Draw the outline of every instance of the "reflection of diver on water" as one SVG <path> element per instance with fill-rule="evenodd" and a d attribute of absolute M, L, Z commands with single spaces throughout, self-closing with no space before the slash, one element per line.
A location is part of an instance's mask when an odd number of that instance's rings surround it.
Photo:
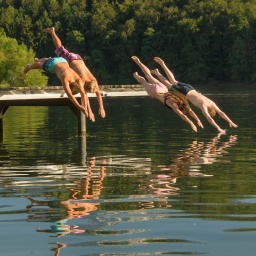
<path fill-rule="evenodd" d="M 237 135 L 229 136 L 228 141 L 221 141 L 221 135 L 219 135 L 210 140 L 208 143 L 197 141 L 192 142 L 187 149 L 181 150 L 178 153 L 175 158 L 171 160 L 172 163 L 168 165 L 159 165 L 154 168 L 153 169 L 150 175 L 147 176 L 148 192 L 152 194 L 160 195 L 164 196 L 171 195 L 177 195 L 179 188 L 176 187 L 175 184 L 178 178 L 186 176 L 197 177 L 207 177 L 212 175 L 207 175 L 199 172 L 199 170 L 203 164 L 212 164 L 215 162 L 220 161 L 219 157 L 221 157 L 228 152 L 224 151 L 231 147 L 236 143 L 237 139 Z M 161 171 L 161 174 L 158 172 Z"/>
<path fill-rule="evenodd" d="M 78 188 L 76 188 L 72 189 L 73 193 L 73 194 L 72 198 L 79 199 L 99 199 L 103 186 L 102 184 L 105 177 L 105 171 L 106 159 L 102 159 L 100 162 L 100 168 L 99 172 L 97 171 L 99 174 L 99 176 L 95 176 L 93 172 L 93 170 L 96 166 L 96 158 L 92 156 L 89 160 L 89 166 L 87 170 L 88 174 L 87 177 L 75 182 L 77 184 Z"/>
<path fill-rule="evenodd" d="M 211 139 L 208 143 L 197 141 L 193 141 L 188 149 L 184 150 L 181 150 L 176 158 L 171 161 L 174 163 L 169 166 L 171 170 L 178 174 L 178 176 L 208 176 L 199 172 L 199 168 L 204 164 L 212 164 L 215 162 L 220 161 L 219 157 L 221 157 L 228 152 L 224 150 L 231 147 L 236 143 L 237 139 L 237 135 L 233 135 L 229 136 L 229 141 L 221 141 L 221 136 L 220 134 Z"/>
<path fill-rule="evenodd" d="M 35 206 L 47 206 L 60 212 L 59 213 L 53 214 L 48 214 L 50 217 L 50 221 L 53 222 L 49 229 L 45 229 L 37 228 L 37 232 L 55 233 L 57 237 L 63 236 L 67 234 L 74 233 L 82 233 L 86 230 L 81 229 L 77 226 L 68 225 L 67 222 L 68 220 L 76 218 L 80 218 L 83 216 L 89 215 L 89 212 L 97 210 L 96 206 L 99 203 L 93 203 L 70 200 L 65 201 L 55 200 L 48 201 L 44 200 L 36 200 L 31 198 L 27 198 L 30 200 L 31 204 L 26 207 L 30 209 Z M 31 216 L 30 219 L 31 221 Z"/>
<path fill-rule="evenodd" d="M 60 243 L 56 242 L 57 248 L 52 248 L 51 250 L 55 252 L 54 256 L 59 256 L 60 254 L 60 249 L 65 248 L 68 246 L 65 244 Z"/>
<path fill-rule="evenodd" d="M 67 200 L 63 201 L 59 200 L 52 200 L 48 201 L 40 200 L 36 200 L 31 198 L 27 198 L 31 201 L 31 204 L 27 206 L 27 208 L 31 208 L 34 206 L 48 206 L 53 209 L 64 209 L 69 219 L 74 218 L 78 216 L 84 216 L 89 214 L 89 212 L 97 210 L 96 206 L 100 203 L 91 203 L 78 200 L 79 201 L 73 200 Z"/>
<path fill-rule="evenodd" d="M 63 219 L 56 221 L 52 226 L 51 224 L 50 229 L 41 229 L 40 227 L 36 230 L 37 232 L 54 233 L 55 235 L 50 237 L 55 237 L 60 238 L 58 237 L 64 236 L 68 234 L 73 233 L 77 234 L 85 232 L 85 230 L 81 229 L 80 230 L 78 226 L 67 225 L 67 221 L 70 219 Z"/>
<path fill-rule="evenodd" d="M 92 177 L 92 169 L 97 166 L 95 164 L 96 159 L 94 157 L 90 159 L 88 168 L 87 172 L 88 174 L 86 178 L 80 180 L 80 182 L 72 181 L 77 185 L 75 189 L 71 188 L 69 189 L 70 193 L 70 199 L 64 200 L 54 199 L 56 200 L 37 200 L 29 197 L 30 203 L 27 207 L 28 210 L 36 206 L 46 206 L 50 208 L 52 214 L 49 214 L 48 210 L 45 211 L 47 218 L 49 215 L 49 220 L 43 220 L 49 222 L 49 221 L 53 222 L 49 229 L 44 229 L 38 228 L 37 231 L 38 232 L 56 233 L 56 238 L 67 234 L 74 233 L 81 233 L 86 231 L 76 226 L 67 225 L 67 221 L 74 218 L 80 218 L 87 215 L 91 212 L 97 210 L 99 203 L 97 202 L 89 202 L 88 199 L 98 199 L 101 193 L 102 185 L 103 180 L 105 176 L 105 172 L 104 160 L 101 161 L 100 171 L 100 175 L 95 178 Z M 39 222 L 42 215 L 40 209 L 40 214 L 36 214 L 29 216 L 30 222 L 34 217 L 34 219 L 39 217 Z"/>

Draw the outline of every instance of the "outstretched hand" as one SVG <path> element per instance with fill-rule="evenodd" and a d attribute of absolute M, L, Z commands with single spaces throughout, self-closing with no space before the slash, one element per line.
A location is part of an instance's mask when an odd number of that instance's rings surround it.
<path fill-rule="evenodd" d="M 239 126 L 235 124 L 236 123 L 230 122 L 229 125 L 232 129 L 232 127 L 237 128 Z"/>
<path fill-rule="evenodd" d="M 202 123 L 200 122 L 202 121 L 198 121 L 197 124 L 198 126 L 204 129 L 204 127 Z"/>
<path fill-rule="evenodd" d="M 192 121 L 190 124 L 193 131 L 197 132 L 197 128 Z"/>
<path fill-rule="evenodd" d="M 220 129 L 218 131 L 220 136 L 221 135 L 225 135 L 226 134 L 226 130 L 224 129 Z"/>
<path fill-rule="evenodd" d="M 106 114 L 105 115 L 105 110 L 103 109 L 99 109 L 98 114 L 99 112 L 99 115 L 103 118 L 105 118 Z"/>
<path fill-rule="evenodd" d="M 89 114 L 89 119 L 93 122 L 95 122 L 95 117 L 93 113 L 91 111 Z"/>
<path fill-rule="evenodd" d="M 88 116 L 88 112 L 86 108 L 84 106 L 80 105 L 80 111 L 84 113 L 86 116 L 87 118 Z"/>

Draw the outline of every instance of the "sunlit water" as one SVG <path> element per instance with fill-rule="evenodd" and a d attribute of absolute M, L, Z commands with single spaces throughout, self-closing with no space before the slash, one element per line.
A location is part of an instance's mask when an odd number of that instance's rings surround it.
<path fill-rule="evenodd" d="M 104 120 L 97 115 L 97 105 L 95 99 L 91 99 L 96 118 L 96 123 L 87 122 L 87 138 L 77 135 L 77 119 L 67 107 L 10 107 L 4 117 L 4 129 L 0 163 L 0 241 L 1 255 L 7 256 L 50 255 L 72 256 L 77 255 L 228 255 L 254 255 L 256 231 L 256 175 L 255 96 L 254 92 L 213 92 L 210 96 L 239 126 L 239 129 L 230 129 L 224 121 L 217 117 L 217 123 L 228 131 L 226 135 L 218 136 L 216 132 L 206 121 L 199 111 L 195 110 L 206 128 L 194 134 L 185 123 L 171 111 L 159 103 L 147 97 L 129 98 L 103 98 L 107 115 Z"/>

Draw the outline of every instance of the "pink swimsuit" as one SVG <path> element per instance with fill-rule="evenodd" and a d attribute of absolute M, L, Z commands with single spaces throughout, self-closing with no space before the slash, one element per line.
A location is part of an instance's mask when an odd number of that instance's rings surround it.
<path fill-rule="evenodd" d="M 168 92 L 168 91 L 167 87 L 161 84 L 155 84 L 156 92 L 160 94 L 164 94 Z"/>
<path fill-rule="evenodd" d="M 66 49 L 62 46 L 61 46 L 56 49 L 58 50 L 55 50 L 55 52 L 58 57 L 62 57 L 67 60 L 68 63 L 72 62 L 74 60 L 82 60 L 81 56 L 77 54 L 73 53 L 71 53 Z"/>

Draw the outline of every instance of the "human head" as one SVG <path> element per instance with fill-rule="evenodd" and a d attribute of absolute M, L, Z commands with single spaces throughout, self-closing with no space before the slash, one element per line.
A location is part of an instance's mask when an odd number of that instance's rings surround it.
<path fill-rule="evenodd" d="M 184 95 L 178 92 L 172 92 L 173 98 L 175 98 L 176 102 L 176 104 L 177 104 L 180 111 L 185 115 L 190 111 L 190 107 L 187 100 Z"/>
<path fill-rule="evenodd" d="M 70 83 L 70 88 L 73 95 L 74 95 L 80 92 L 79 84 L 76 82 L 72 82 L 74 83 Z"/>
<path fill-rule="evenodd" d="M 213 106 L 209 106 L 211 107 L 208 107 L 208 112 L 211 117 L 214 117 L 216 114 L 216 112 Z"/>
<path fill-rule="evenodd" d="M 92 80 L 91 81 L 87 81 L 84 86 L 84 90 L 89 93 L 95 93 L 97 90 L 97 86 L 98 88 L 96 81 Z"/>

